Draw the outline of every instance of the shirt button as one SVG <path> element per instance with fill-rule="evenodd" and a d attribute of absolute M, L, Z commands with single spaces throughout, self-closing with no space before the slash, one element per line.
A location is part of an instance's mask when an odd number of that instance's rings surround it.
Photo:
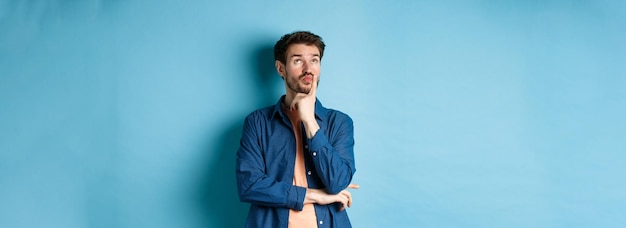
<path fill-rule="evenodd" d="M 313 152 L 312 155 L 315 156 L 316 156 L 316 152 Z"/>
<path fill-rule="evenodd" d="M 307 149 L 308 149 L 308 145 L 305 145 L 304 148 Z"/>
<path fill-rule="evenodd" d="M 323 221 L 321 219 L 319 222 L 320 225 L 323 225 Z"/>
<path fill-rule="evenodd" d="M 310 176 L 312 173 L 313 172 L 309 171 L 306 173 Z"/>

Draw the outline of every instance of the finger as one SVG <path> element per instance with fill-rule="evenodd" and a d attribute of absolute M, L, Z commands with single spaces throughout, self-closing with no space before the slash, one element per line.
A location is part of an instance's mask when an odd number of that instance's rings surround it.
<path fill-rule="evenodd" d="M 354 189 L 358 189 L 361 187 L 357 184 L 348 184 L 350 185 L 346 188 Z"/>
<path fill-rule="evenodd" d="M 341 192 L 343 193 L 342 194 L 346 197 L 347 201 L 346 202 L 347 207 L 351 207 L 352 201 L 352 197 L 350 192 L 346 190 L 345 190 Z"/>
<path fill-rule="evenodd" d="M 348 199 L 347 206 L 350 207 L 351 207 L 352 203 L 352 198 L 351 195 Z"/>
<path fill-rule="evenodd" d="M 299 94 L 295 96 L 291 103 L 289 107 L 291 111 L 292 110 L 293 110 L 297 108 L 298 101 L 299 102 L 302 98 L 303 97 Z"/>
<path fill-rule="evenodd" d="M 294 110 L 296 106 L 296 99 L 292 100 L 292 101 L 289 107 L 290 110 Z"/>
<path fill-rule="evenodd" d="M 316 96 L 316 92 L 319 80 L 319 75 L 315 75 L 317 76 L 314 76 L 314 79 L 311 86 L 311 91 L 310 89 L 309 95 L 314 97 Z"/>
<path fill-rule="evenodd" d="M 340 210 L 344 210 L 348 204 L 349 201 L 350 200 L 345 197 L 341 197 L 341 202 L 342 206 L 341 206 Z"/>
<path fill-rule="evenodd" d="M 347 196 L 344 195 L 343 192 L 338 193 L 340 194 L 335 195 L 336 197 L 336 201 L 334 202 L 341 203 L 341 210 L 346 207 L 348 200 Z"/>
<path fill-rule="evenodd" d="M 346 200 L 346 204 L 344 204 L 348 206 L 346 207 L 351 207 L 352 201 L 352 197 L 350 192 L 346 190 L 344 190 L 339 194 L 343 195 L 343 196 Z"/>

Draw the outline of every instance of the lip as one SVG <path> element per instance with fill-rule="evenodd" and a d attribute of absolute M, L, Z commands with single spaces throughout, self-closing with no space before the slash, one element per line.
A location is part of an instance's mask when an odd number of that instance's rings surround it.
<path fill-rule="evenodd" d="M 301 80 L 305 82 L 309 83 L 313 81 L 313 76 L 311 75 L 305 75 L 307 76 L 303 76 Z"/>

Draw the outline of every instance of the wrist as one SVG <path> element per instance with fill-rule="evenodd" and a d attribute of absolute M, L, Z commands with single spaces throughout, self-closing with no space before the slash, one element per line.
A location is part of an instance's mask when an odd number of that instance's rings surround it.
<path fill-rule="evenodd" d="M 303 121 L 305 129 L 306 134 L 308 139 L 312 139 L 320 128 L 316 120 L 314 119 L 311 121 Z"/>
<path fill-rule="evenodd" d="M 317 191 L 318 191 L 317 189 L 307 188 L 306 190 L 304 204 L 309 204 L 316 203 L 319 201 L 317 200 L 319 195 Z"/>

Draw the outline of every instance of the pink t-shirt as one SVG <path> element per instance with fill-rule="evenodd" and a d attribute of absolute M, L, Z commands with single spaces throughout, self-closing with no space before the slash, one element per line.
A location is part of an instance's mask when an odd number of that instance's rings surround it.
<path fill-rule="evenodd" d="M 306 168 L 304 162 L 304 155 L 302 137 L 302 123 L 297 110 L 290 110 L 283 106 L 283 110 L 288 116 L 293 127 L 296 141 L 296 151 L 293 182 L 294 185 L 304 187 L 308 187 L 306 172 Z M 317 228 L 317 220 L 315 212 L 314 205 L 309 203 L 310 204 L 304 204 L 302 211 L 299 211 L 291 209 L 289 215 L 289 227 L 306 228 Z"/>

